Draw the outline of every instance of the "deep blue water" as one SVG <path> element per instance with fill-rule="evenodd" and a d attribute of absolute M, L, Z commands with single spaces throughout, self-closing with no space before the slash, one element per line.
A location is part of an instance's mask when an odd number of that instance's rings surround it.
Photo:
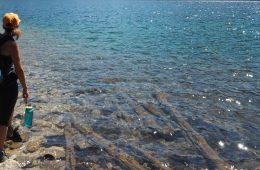
<path fill-rule="evenodd" d="M 118 0 L 105 1 L 99 0 L 94 2 L 87 0 L 12 0 L 0 2 L 1 14 L 11 11 L 18 13 L 22 19 L 21 28 L 24 34 L 19 42 L 22 50 L 22 56 L 31 89 L 32 97 L 38 112 L 45 113 L 56 111 L 65 112 L 71 115 L 79 114 L 73 121 L 77 124 L 87 124 L 97 133 L 120 148 L 126 153 L 133 156 L 142 164 L 146 162 L 137 155 L 131 147 L 143 146 L 142 150 L 153 153 L 157 159 L 176 169 L 190 168 L 211 168 L 215 166 L 198 147 L 194 143 L 194 139 L 190 139 L 187 134 L 190 129 L 184 129 L 177 121 L 184 120 L 193 129 L 205 138 L 210 147 L 217 153 L 222 160 L 238 168 L 251 169 L 259 166 L 260 154 L 260 105 L 260 2 L 186 2 L 146 0 L 142 1 Z M 40 109 L 39 105 L 45 100 L 49 101 L 47 109 Z M 169 107 L 176 110 L 180 115 L 175 116 L 174 112 L 169 111 Z M 98 162 L 102 162 L 102 157 L 94 155 Z M 174 130 L 178 132 L 176 137 L 171 137 Z M 91 161 L 92 157 L 77 161 Z M 121 146 L 122 143 L 128 143 L 128 146 Z M 163 102 L 166 97 L 168 105 Z"/>

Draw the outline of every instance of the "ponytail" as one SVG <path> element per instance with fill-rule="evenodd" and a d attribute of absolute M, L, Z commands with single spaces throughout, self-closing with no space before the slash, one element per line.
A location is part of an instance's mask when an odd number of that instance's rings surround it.
<path fill-rule="evenodd" d="M 13 34 L 11 35 L 16 37 L 16 40 L 18 40 L 21 35 L 21 30 L 19 28 L 15 28 L 12 33 Z"/>
<path fill-rule="evenodd" d="M 11 36 L 13 37 L 17 37 L 16 38 L 17 41 L 21 35 L 21 30 L 19 28 L 5 27 L 4 28 L 6 33 Z"/>

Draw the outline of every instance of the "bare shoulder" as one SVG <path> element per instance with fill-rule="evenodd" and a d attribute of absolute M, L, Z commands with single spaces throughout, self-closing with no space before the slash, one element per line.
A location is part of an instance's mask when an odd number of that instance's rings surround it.
<path fill-rule="evenodd" d="M 19 48 L 19 46 L 16 41 L 9 41 L 6 43 L 6 47 L 13 48 Z"/>
<path fill-rule="evenodd" d="M 8 41 L 8 43 L 7 41 L 3 47 L 3 50 L 10 55 L 10 54 L 14 54 L 12 53 L 19 51 L 19 45 L 14 41 Z"/>
<path fill-rule="evenodd" d="M 2 55 L 11 56 L 12 58 L 17 56 L 18 54 L 19 56 L 19 45 L 14 41 L 9 41 L 5 43 L 1 48 L 1 53 Z"/>
<path fill-rule="evenodd" d="M 9 56 L 15 51 L 19 51 L 19 47 L 17 43 L 14 41 L 9 41 L 7 42 L 0 47 L 0 51 L 1 55 L 4 55 Z"/>

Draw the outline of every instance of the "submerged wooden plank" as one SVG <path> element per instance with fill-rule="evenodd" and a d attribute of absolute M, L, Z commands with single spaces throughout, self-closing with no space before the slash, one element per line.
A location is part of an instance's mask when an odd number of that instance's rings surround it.
<path fill-rule="evenodd" d="M 93 140 L 93 143 L 105 151 L 110 155 L 123 162 L 128 168 L 136 170 L 140 170 L 151 169 L 146 166 L 141 165 L 134 157 L 128 154 L 121 149 L 119 148 L 111 142 L 107 140 L 100 135 L 96 133 L 89 127 L 84 125 L 84 127 L 79 125 L 80 124 L 73 124 L 73 128 L 74 127 L 79 130 L 82 134 L 86 134 L 90 136 L 91 140 Z M 143 152 L 140 150 L 138 151 L 142 152 L 145 156 L 145 157 L 149 159 L 149 161 L 153 162 L 153 166 L 154 166 L 158 169 L 170 170 L 171 169 L 167 167 L 163 167 L 163 163 L 155 158 L 148 152 Z M 138 148 L 134 148 L 137 150 L 138 150 Z"/>
<path fill-rule="evenodd" d="M 66 169 L 73 170 L 75 170 L 76 162 L 74 155 L 74 147 L 72 139 L 72 130 L 71 123 L 66 123 L 64 131 L 64 133 L 66 141 L 66 146 L 65 150 L 66 156 Z"/>
<path fill-rule="evenodd" d="M 177 121 L 176 123 L 180 126 L 182 130 L 184 130 L 188 137 L 191 142 L 194 143 L 203 154 L 205 158 L 209 159 L 212 163 L 213 162 L 218 169 L 225 170 L 229 169 L 229 165 L 223 160 L 219 157 L 218 153 L 209 145 L 204 137 L 192 128 L 192 127 L 174 107 L 168 102 L 166 97 L 167 95 L 161 92 L 157 92 L 163 95 L 157 95 L 155 96 L 157 99 L 161 104 L 162 105 L 172 112 L 172 117 Z"/>

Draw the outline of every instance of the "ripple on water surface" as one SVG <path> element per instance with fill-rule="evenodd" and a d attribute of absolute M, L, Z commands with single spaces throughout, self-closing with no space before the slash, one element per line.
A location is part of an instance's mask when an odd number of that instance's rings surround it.
<path fill-rule="evenodd" d="M 65 129 L 63 134 L 46 136 L 46 147 L 57 146 L 66 148 L 68 165 L 81 169 L 87 168 L 100 169 L 175 169 L 223 169 L 227 163 L 230 168 L 253 169 L 259 166 L 259 121 L 260 88 L 259 83 L 260 62 L 259 57 L 259 2 L 183 2 L 161 1 L 115 1 L 107 2 L 95 1 L 60 2 L 56 0 L 47 3 L 38 1 L 26 1 L 22 8 L 17 0 L 13 0 L 10 4 L 0 4 L 4 11 L 18 11 L 22 15 L 24 34 L 20 41 L 23 59 L 32 95 L 31 101 L 40 118 L 54 124 L 51 129 Z M 54 13 L 45 10 L 52 6 Z"/>

